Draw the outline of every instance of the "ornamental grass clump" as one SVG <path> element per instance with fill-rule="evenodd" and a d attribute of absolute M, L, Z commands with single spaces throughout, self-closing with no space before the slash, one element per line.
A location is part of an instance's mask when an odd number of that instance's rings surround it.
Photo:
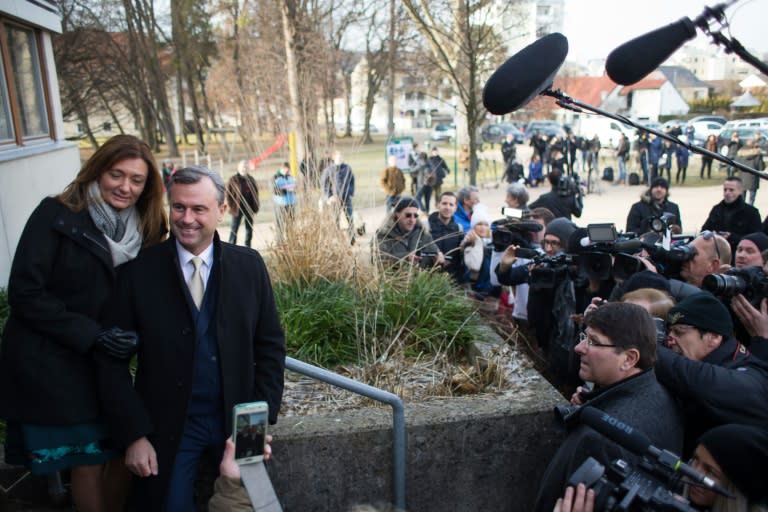
<path fill-rule="evenodd" d="M 305 198 L 298 207 L 293 222 L 288 224 L 269 249 L 268 262 L 273 279 L 277 305 L 285 331 L 289 354 L 305 361 L 327 367 L 342 365 L 374 365 L 393 360 L 424 361 L 459 358 L 473 339 L 477 339 L 481 320 L 472 305 L 446 274 L 415 269 L 409 265 L 385 268 L 371 254 L 369 246 L 352 245 L 343 219 L 339 228 L 332 208 L 326 206 L 319 210 L 313 197 Z"/>

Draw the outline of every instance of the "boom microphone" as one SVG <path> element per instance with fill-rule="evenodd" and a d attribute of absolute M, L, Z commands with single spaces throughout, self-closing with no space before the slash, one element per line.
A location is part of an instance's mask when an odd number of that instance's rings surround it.
<path fill-rule="evenodd" d="M 696 26 L 710 34 L 709 23 L 710 18 L 723 24 L 725 17 L 724 10 L 738 0 L 728 0 L 712 7 L 705 7 L 704 12 L 693 20 L 685 17 L 676 22 L 638 37 L 620 46 L 610 53 L 606 62 L 606 71 L 609 77 L 615 82 L 622 85 L 630 85 L 636 83 L 656 69 L 687 41 L 696 37 Z"/>
<path fill-rule="evenodd" d="M 687 41 L 696 37 L 696 27 L 689 18 L 685 17 L 678 21 L 635 38 L 614 49 L 608 56 L 606 62 L 606 71 L 609 77 L 615 82 L 622 85 L 630 85 L 636 83 L 656 69 Z"/>
<path fill-rule="evenodd" d="M 543 91 L 551 86 L 555 76 L 564 62 L 568 52 L 568 42 L 566 37 L 559 33 L 553 33 L 539 39 L 526 47 L 511 57 L 495 71 L 486 83 L 483 93 L 483 103 L 489 112 L 498 115 L 506 114 L 522 107 Z"/>
<path fill-rule="evenodd" d="M 666 450 L 662 450 L 652 445 L 650 440 L 644 433 L 596 408 L 589 406 L 583 406 L 579 414 L 580 421 L 621 446 L 641 456 L 649 455 L 668 468 L 685 476 L 694 482 L 702 486 L 715 491 L 725 496 L 732 496 L 723 487 L 713 480 L 685 463 L 676 455 Z"/>

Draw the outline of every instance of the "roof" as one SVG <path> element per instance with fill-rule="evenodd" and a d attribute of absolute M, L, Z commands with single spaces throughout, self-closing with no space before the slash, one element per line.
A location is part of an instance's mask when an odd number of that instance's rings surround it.
<path fill-rule="evenodd" d="M 554 84 L 554 88 L 559 89 L 575 99 L 591 105 L 600 105 L 613 90 L 619 86 L 606 75 L 596 77 L 592 76 L 583 76 L 575 77 L 571 76 L 561 77 L 556 77 Z"/>
<path fill-rule="evenodd" d="M 620 95 L 625 96 L 631 92 L 637 90 L 655 90 L 660 89 L 662 85 L 669 81 L 665 78 L 645 78 L 634 84 L 623 87 L 620 92 Z"/>
<path fill-rule="evenodd" d="M 677 88 L 710 88 L 709 84 L 701 80 L 690 70 L 681 66 L 662 66 L 657 70 L 663 75 Z"/>

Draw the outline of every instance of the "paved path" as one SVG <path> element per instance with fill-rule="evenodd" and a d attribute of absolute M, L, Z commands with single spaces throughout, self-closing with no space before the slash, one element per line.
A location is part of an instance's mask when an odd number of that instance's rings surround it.
<path fill-rule="evenodd" d="M 626 218 L 632 204 L 638 200 L 645 187 L 637 186 L 615 185 L 601 181 L 601 192 L 586 195 L 584 210 L 581 218 L 573 220 L 580 226 L 585 226 L 590 223 L 614 222 L 619 230 L 626 228 Z M 685 233 L 697 231 L 705 221 L 712 206 L 722 199 L 722 181 L 724 176 L 713 177 L 711 186 L 686 187 L 673 185 L 670 190 L 670 199 L 680 206 L 683 225 Z M 374 231 L 385 219 L 385 208 L 383 204 L 375 207 L 359 208 L 356 211 L 366 223 L 366 235 L 359 240 L 359 246 L 366 248 Z M 506 183 L 498 185 L 494 184 L 482 184 L 480 192 L 481 203 L 486 204 L 491 212 L 499 212 L 504 203 Z M 265 250 L 274 239 L 274 223 L 268 222 L 258 223 L 259 215 L 254 230 L 254 247 L 259 250 Z M 755 205 L 764 217 L 768 214 L 768 190 L 759 191 Z M 550 188 L 546 186 L 529 189 L 531 203 Z M 229 235 L 229 227 L 219 227 L 219 233 L 225 241 Z M 240 241 L 243 236 L 243 230 L 241 226 Z"/>

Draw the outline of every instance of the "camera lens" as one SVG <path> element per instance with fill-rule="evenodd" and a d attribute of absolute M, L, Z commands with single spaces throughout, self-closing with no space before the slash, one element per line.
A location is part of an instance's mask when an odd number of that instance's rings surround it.
<path fill-rule="evenodd" d="M 716 295 L 727 297 L 732 297 L 740 293 L 744 293 L 747 288 L 747 282 L 739 276 L 719 274 L 710 274 L 705 276 L 702 282 L 702 289 L 710 292 Z"/>

